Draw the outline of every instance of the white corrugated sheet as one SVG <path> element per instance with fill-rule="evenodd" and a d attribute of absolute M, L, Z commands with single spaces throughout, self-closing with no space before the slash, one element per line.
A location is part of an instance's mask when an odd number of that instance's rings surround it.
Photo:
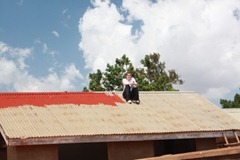
<path fill-rule="evenodd" d="M 238 120 L 239 124 L 240 122 L 240 108 L 230 108 L 226 109 L 222 109 L 230 115 L 237 120 Z"/>

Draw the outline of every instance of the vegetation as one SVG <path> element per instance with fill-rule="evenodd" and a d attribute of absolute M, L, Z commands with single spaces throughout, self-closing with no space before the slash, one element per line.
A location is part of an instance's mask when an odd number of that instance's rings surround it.
<path fill-rule="evenodd" d="M 165 63 L 160 61 L 160 54 L 154 53 L 145 56 L 140 62 L 144 67 L 139 68 L 135 68 L 128 57 L 124 55 L 119 59 L 117 58 L 114 65 L 107 64 L 105 71 L 97 70 L 96 73 L 90 73 L 89 76 L 90 81 L 88 90 L 85 86 L 83 91 L 89 91 L 87 90 L 96 91 L 123 91 L 122 79 L 124 78 L 124 74 L 128 71 L 132 72 L 134 76 L 138 83 L 139 89 L 141 91 L 171 91 L 176 90 L 173 88 L 173 84 L 183 84 L 183 80 L 179 78 L 181 77 L 175 72 L 174 68 L 168 71 L 165 71 Z"/>
<path fill-rule="evenodd" d="M 224 99 L 220 99 L 220 104 L 221 104 L 223 108 L 240 108 L 240 94 L 235 94 L 234 99 L 233 101 Z"/>

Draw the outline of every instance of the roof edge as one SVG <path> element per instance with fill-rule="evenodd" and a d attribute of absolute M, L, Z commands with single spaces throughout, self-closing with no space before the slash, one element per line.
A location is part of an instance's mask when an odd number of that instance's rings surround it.
<path fill-rule="evenodd" d="M 61 91 L 57 92 L 55 91 L 53 92 L 0 92 L 0 96 L 3 95 L 17 95 L 21 94 L 30 95 L 35 95 L 40 94 L 38 95 L 53 94 L 59 95 L 64 94 L 94 94 L 94 93 L 96 94 L 100 94 L 104 93 L 109 95 L 116 94 L 114 93 L 119 94 L 121 93 L 122 95 L 122 91 L 94 91 L 86 92 L 78 91 L 80 92 L 76 91 Z M 175 93 L 180 94 L 196 94 L 196 92 L 194 91 L 139 91 L 139 94 L 157 94 L 155 93 L 160 94 L 160 93 L 163 94 L 177 94 Z"/>
<path fill-rule="evenodd" d="M 139 94 L 197 94 L 197 92 L 193 91 L 139 91 Z M 107 93 L 112 94 L 116 93 L 114 94 L 122 94 L 122 91 L 106 91 L 101 93 Z"/>
<path fill-rule="evenodd" d="M 8 145 L 11 146 L 33 145 L 37 145 L 56 144 L 63 144 L 82 143 L 111 142 L 132 141 L 137 141 L 158 140 L 179 139 L 183 139 L 204 138 L 219 138 L 223 137 L 224 132 L 227 137 L 231 137 L 234 136 L 234 132 L 232 132 L 236 130 L 227 130 L 223 131 L 215 131 L 189 132 L 167 133 L 157 133 L 135 134 L 128 134 L 120 135 L 122 134 L 116 135 L 94 135 L 68 136 L 64 136 L 56 137 L 58 136 L 50 137 L 46 137 L 24 138 L 10 138 L 9 141 Z M 240 135 L 240 130 L 236 132 L 239 137 Z"/>
<path fill-rule="evenodd" d="M 3 129 L 1 123 L 0 126 L 0 133 L 4 140 L 7 146 L 9 143 L 8 139 Z"/>

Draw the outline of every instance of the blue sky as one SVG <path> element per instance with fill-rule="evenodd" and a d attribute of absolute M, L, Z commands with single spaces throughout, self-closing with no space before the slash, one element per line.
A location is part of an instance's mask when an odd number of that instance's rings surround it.
<path fill-rule="evenodd" d="M 83 87 L 88 85 L 88 74 L 99 69 L 105 70 L 106 63 L 113 64 L 116 58 L 120 58 L 124 53 L 128 56 L 136 67 L 140 65 L 140 61 L 147 53 L 160 53 L 162 61 L 166 63 L 167 69 L 175 69 L 185 81 L 184 85 L 175 87 L 181 90 L 195 91 L 216 104 L 223 98 L 232 99 L 235 94 L 239 93 L 240 79 L 240 2 L 236 0 L 216 0 L 208 1 L 202 0 L 184 1 L 142 0 L 90 0 L 73 1 L 61 0 L 50 0 L 46 1 L 34 0 L 0 0 L 0 91 L 66 91 L 81 91 Z"/>
<path fill-rule="evenodd" d="M 77 68 L 84 68 L 84 62 L 80 51 L 78 45 L 81 37 L 78 31 L 78 23 L 80 18 L 90 5 L 90 1 L 75 1 L 74 3 L 69 1 L 61 1 L 53 0 L 46 2 L 35 0 L 31 1 L 27 0 L 0 0 L 0 12 L 1 18 L 0 33 L 1 41 L 14 48 L 29 48 L 34 49 L 26 61 L 29 66 L 28 70 L 31 75 L 43 77 L 42 76 L 48 74 L 48 68 L 53 67 L 59 69 L 58 73 L 64 65 L 74 63 Z"/>

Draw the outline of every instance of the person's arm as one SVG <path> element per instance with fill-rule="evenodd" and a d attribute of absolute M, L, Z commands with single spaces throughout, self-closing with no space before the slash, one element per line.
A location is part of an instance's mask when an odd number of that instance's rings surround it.
<path fill-rule="evenodd" d="M 124 78 L 122 81 L 123 85 L 129 85 L 129 84 L 128 80 Z"/>
<path fill-rule="evenodd" d="M 137 87 L 138 84 L 137 83 L 135 79 L 136 78 L 132 78 L 132 83 L 133 87 Z"/>

